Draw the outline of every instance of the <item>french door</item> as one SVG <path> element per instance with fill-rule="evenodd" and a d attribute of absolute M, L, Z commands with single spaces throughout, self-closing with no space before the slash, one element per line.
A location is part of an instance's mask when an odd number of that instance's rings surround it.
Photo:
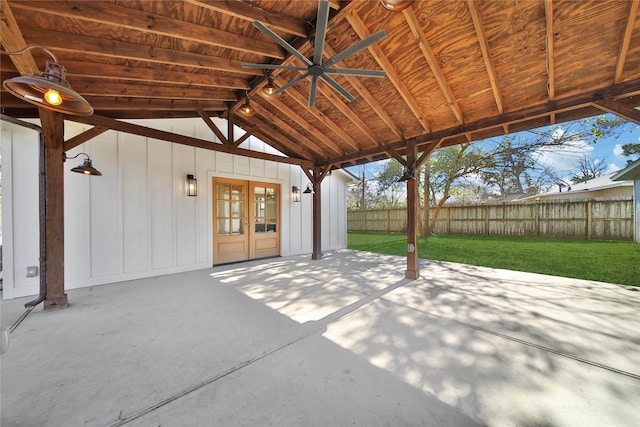
<path fill-rule="evenodd" d="M 213 229 L 214 265 L 259 258 L 278 256 L 280 252 L 280 188 L 279 184 L 255 182 L 221 178 L 213 178 Z"/>

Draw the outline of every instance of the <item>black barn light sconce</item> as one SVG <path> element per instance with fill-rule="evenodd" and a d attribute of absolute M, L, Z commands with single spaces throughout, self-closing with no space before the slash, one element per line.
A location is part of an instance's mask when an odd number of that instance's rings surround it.
<path fill-rule="evenodd" d="M 32 49 L 39 49 L 51 56 L 54 62 L 47 61 L 44 72 L 39 75 L 13 77 L 4 81 L 3 86 L 8 92 L 21 99 L 36 106 L 70 115 L 85 116 L 92 115 L 94 111 L 90 104 L 80 95 L 72 89 L 70 85 L 65 79 L 66 71 L 64 67 L 58 63 L 58 59 L 48 48 L 37 45 L 30 45 L 18 51 L 12 52 L 0 51 L 1 54 L 10 55 L 20 55 Z"/>
<path fill-rule="evenodd" d="M 300 190 L 297 186 L 293 186 L 292 189 L 292 198 L 293 202 L 299 202 L 301 201 Z"/>
<path fill-rule="evenodd" d="M 92 162 L 89 156 L 85 153 L 79 153 L 74 156 L 70 157 L 64 155 L 64 162 L 68 159 L 74 159 L 80 156 L 80 155 L 84 155 L 86 158 L 82 164 L 75 167 L 70 170 L 73 172 L 91 176 L 102 176 L 102 173 L 96 169 L 92 166 Z"/>
<path fill-rule="evenodd" d="M 414 180 L 416 179 L 414 173 L 408 169 L 406 167 L 403 172 L 403 175 L 399 178 L 397 182 L 403 182 L 407 181 Z"/>
<path fill-rule="evenodd" d="M 314 194 L 315 192 L 311 183 L 309 183 L 303 193 L 304 194 Z"/>
<path fill-rule="evenodd" d="M 197 196 L 197 179 L 191 174 L 187 174 L 186 183 L 186 190 L 187 196 Z"/>

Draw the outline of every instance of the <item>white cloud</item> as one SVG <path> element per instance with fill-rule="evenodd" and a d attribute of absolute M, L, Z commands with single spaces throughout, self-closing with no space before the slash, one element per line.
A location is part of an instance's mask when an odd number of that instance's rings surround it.
<path fill-rule="evenodd" d="M 534 158 L 540 164 L 558 173 L 568 173 L 578 165 L 579 160 L 585 156 L 589 156 L 594 147 L 581 140 L 576 140 L 569 143 L 562 147 L 545 147 L 540 149 L 535 153 Z"/>
<path fill-rule="evenodd" d="M 625 157 L 623 154 L 622 144 L 615 144 L 613 151 L 613 154 L 619 159 L 625 159 Z"/>

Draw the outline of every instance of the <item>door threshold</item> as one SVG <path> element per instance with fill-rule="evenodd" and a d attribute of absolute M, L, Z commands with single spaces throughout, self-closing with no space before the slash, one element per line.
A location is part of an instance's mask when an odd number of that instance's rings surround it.
<path fill-rule="evenodd" d="M 277 256 L 272 256 L 243 260 L 227 262 L 225 263 L 213 264 L 212 267 L 225 266 L 236 264 L 240 264 L 249 262 L 254 261 L 272 259 L 279 258 L 283 257 L 280 255 L 275 255 Z"/>

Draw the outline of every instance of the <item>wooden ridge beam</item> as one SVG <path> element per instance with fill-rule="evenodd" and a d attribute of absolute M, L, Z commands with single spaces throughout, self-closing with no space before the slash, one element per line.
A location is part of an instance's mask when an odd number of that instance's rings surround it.
<path fill-rule="evenodd" d="M 204 140 L 155 129 L 110 118 L 93 114 L 92 116 L 65 116 L 66 120 L 98 126 L 106 127 L 110 129 L 122 132 L 180 144 L 215 151 L 224 152 L 241 156 L 266 160 L 282 163 L 304 166 L 312 166 L 314 162 L 304 159 L 286 157 L 265 153 L 219 144 Z"/>

